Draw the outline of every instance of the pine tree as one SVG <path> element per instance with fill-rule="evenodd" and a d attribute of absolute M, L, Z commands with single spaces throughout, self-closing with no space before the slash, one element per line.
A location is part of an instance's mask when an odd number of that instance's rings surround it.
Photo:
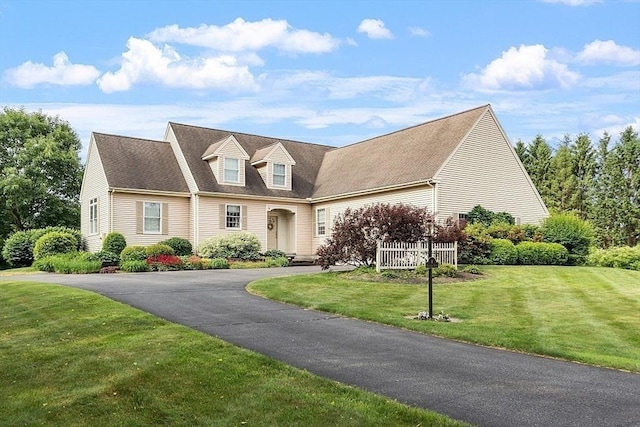
<path fill-rule="evenodd" d="M 589 217 L 596 229 L 596 238 L 601 246 L 605 248 L 619 244 L 618 238 L 617 227 L 618 221 L 615 206 L 615 200 L 612 192 L 614 173 L 614 164 L 610 157 L 609 145 L 612 137 L 605 131 L 599 142 L 595 160 L 595 181 L 591 191 L 591 196 L 594 201 L 592 209 L 589 213 Z"/>
<path fill-rule="evenodd" d="M 574 175 L 572 154 L 570 148 L 570 138 L 567 134 L 562 144 L 551 160 L 550 187 L 549 185 L 550 192 L 548 198 L 547 207 L 558 212 L 573 212 L 575 207 L 574 200 L 577 188 L 576 176 Z"/>
<path fill-rule="evenodd" d="M 550 146 L 541 135 L 537 135 L 528 148 L 529 158 L 529 165 L 528 172 L 535 186 L 546 204 L 553 204 L 553 196 L 551 190 L 551 166 L 552 150 Z"/>
<path fill-rule="evenodd" d="M 615 148 L 616 154 L 615 158 L 618 173 L 618 178 L 615 182 L 616 186 L 616 200 L 620 217 L 620 225 L 623 236 L 622 236 L 628 246 L 635 246 L 640 238 L 640 140 L 636 131 L 634 131 L 633 127 L 629 126 L 621 133 L 619 143 Z"/>
<path fill-rule="evenodd" d="M 586 219 L 588 212 L 592 206 L 592 202 L 589 194 L 593 184 L 595 172 L 595 154 L 590 137 L 586 134 L 580 134 L 570 148 L 573 161 L 573 174 L 575 181 L 575 187 L 572 202 L 572 208 L 581 219 Z"/>

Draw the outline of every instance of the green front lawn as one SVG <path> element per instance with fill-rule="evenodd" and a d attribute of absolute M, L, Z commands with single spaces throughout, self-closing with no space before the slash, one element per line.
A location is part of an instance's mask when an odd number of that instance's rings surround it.
<path fill-rule="evenodd" d="M 425 333 L 481 344 L 615 368 L 640 372 L 640 271 L 592 267 L 511 266 L 507 267 L 484 267 L 482 280 L 434 284 L 434 314 L 447 313 L 457 321 L 449 323 L 414 320 L 410 318 L 427 309 L 427 285 L 366 282 L 349 273 L 334 273 L 259 280 L 248 287 L 252 292 L 271 298 L 305 307 L 397 326 Z"/>
<path fill-rule="evenodd" d="M 215 338 L 163 320 L 93 293 L 54 285 L 22 282 L 0 282 L 0 426 L 44 425 L 69 426 L 139 426 L 143 425 L 184 426 L 328 426 L 372 426 L 387 425 L 410 426 L 465 426 L 440 415 L 403 405 L 369 393 L 312 375 L 255 353 L 240 349 Z"/>

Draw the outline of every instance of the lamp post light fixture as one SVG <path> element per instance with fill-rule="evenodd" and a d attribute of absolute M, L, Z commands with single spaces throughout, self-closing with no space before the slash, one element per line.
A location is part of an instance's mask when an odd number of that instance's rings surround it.
<path fill-rule="evenodd" d="M 433 320 L 433 307 L 432 284 L 432 269 L 438 267 L 438 263 L 433 256 L 432 251 L 432 244 L 434 233 L 435 225 L 433 217 L 429 217 L 426 221 L 426 233 L 428 248 L 428 258 L 427 262 L 428 274 L 428 320 Z"/>

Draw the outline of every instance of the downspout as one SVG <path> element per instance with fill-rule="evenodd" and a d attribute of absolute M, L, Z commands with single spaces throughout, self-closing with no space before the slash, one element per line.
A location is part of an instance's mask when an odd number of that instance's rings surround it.
<path fill-rule="evenodd" d="M 109 216 L 108 232 L 110 232 L 114 231 L 113 228 L 113 210 L 114 212 L 113 205 L 113 196 L 114 190 L 110 188 L 109 193 L 109 211 L 108 218 Z"/>
<path fill-rule="evenodd" d="M 198 194 L 194 194 L 194 216 L 193 214 L 194 222 L 193 226 L 194 244 L 195 250 L 197 253 L 197 249 L 199 245 L 199 198 Z"/>

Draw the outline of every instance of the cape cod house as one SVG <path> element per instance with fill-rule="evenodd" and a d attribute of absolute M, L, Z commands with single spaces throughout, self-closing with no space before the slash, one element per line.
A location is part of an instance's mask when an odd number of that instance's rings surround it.
<path fill-rule="evenodd" d="M 263 249 L 279 249 L 297 256 L 311 256 L 330 234 L 333 218 L 348 207 L 354 208 L 377 202 L 414 204 L 435 213 L 438 220 L 463 215 L 477 205 L 496 211 L 507 211 L 522 223 L 538 223 L 548 212 L 489 104 L 395 132 L 343 147 L 335 147 L 186 125 L 169 122 L 163 142 L 97 133 L 91 136 L 81 193 L 81 229 L 91 251 L 100 250 L 103 236 L 112 231 L 123 233 L 129 245 L 148 245 L 173 236 L 188 238 L 195 248 L 206 238 L 245 229 L 259 236 Z"/>

